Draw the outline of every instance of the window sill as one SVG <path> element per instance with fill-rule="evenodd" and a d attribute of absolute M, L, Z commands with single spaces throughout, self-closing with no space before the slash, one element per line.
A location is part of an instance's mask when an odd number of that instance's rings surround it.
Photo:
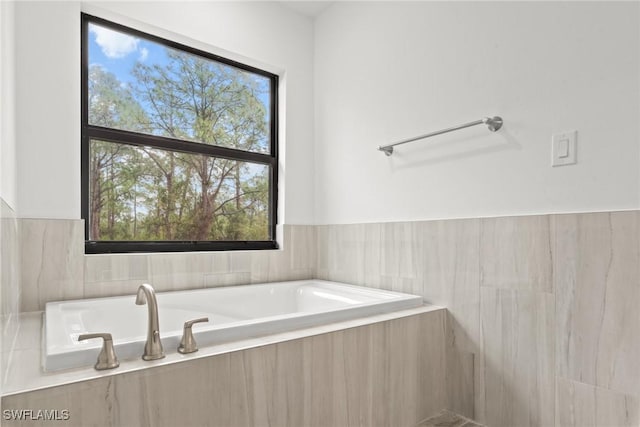
<path fill-rule="evenodd" d="M 85 254 L 133 253 L 187 252 L 216 251 L 236 251 L 259 250 L 271 250 L 280 249 L 276 240 L 271 241 L 163 241 L 159 242 L 137 241 L 85 241 Z"/>

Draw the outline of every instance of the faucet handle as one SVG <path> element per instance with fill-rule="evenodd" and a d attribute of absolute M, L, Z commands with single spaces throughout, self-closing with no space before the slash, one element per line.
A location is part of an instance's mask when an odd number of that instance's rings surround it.
<path fill-rule="evenodd" d="M 207 322 L 209 321 L 208 317 L 185 321 L 184 325 L 183 335 L 180 344 L 178 348 L 179 353 L 186 354 L 198 351 L 198 350 L 192 331 L 192 325 L 196 323 Z"/>
<path fill-rule="evenodd" d="M 113 345 L 112 335 L 109 333 L 92 333 L 88 334 L 81 334 L 76 340 L 81 341 L 89 339 L 99 338 L 103 338 L 103 346 L 98 356 L 97 361 L 94 367 L 97 370 L 103 370 L 117 368 L 119 364 Z"/>

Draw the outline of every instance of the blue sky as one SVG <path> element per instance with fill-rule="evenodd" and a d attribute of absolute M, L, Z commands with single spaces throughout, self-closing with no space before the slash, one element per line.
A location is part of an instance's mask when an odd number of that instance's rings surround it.
<path fill-rule="evenodd" d="M 99 65 L 115 75 L 121 82 L 133 82 L 131 71 L 137 61 L 162 65 L 167 63 L 167 56 L 163 47 L 155 43 L 118 32 L 90 23 L 89 28 L 89 37 L 90 41 L 89 52 L 89 65 Z"/>
<path fill-rule="evenodd" d="M 89 23 L 89 64 L 102 66 L 106 70 L 114 74 L 120 82 L 132 83 L 134 79 L 131 72 L 137 61 L 148 64 L 165 65 L 169 61 L 166 52 L 166 48 L 159 44 L 140 38 L 135 37 L 94 24 Z M 268 109 L 268 93 L 258 97 Z"/>

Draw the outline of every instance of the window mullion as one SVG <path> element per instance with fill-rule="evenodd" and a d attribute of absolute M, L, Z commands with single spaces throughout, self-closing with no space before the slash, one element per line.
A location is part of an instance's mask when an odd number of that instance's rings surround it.
<path fill-rule="evenodd" d="M 215 146 L 211 145 L 159 136 L 143 134 L 115 129 L 89 125 L 85 127 L 85 134 L 92 139 L 97 139 L 115 143 L 144 146 L 173 151 L 205 155 L 232 160 L 239 160 L 262 164 L 275 165 L 275 157 L 270 155 L 250 152 L 224 147 Z"/>

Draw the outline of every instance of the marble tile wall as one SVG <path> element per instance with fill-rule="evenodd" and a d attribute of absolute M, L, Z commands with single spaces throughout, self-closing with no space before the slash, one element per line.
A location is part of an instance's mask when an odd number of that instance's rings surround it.
<path fill-rule="evenodd" d="M 608 214 L 591 214 L 559 216 L 554 218 L 556 233 L 556 256 L 554 260 L 557 313 L 557 364 L 558 374 L 568 379 L 640 397 L 640 256 L 640 215 L 636 212 L 616 212 Z"/>
<path fill-rule="evenodd" d="M 14 210 L 0 197 L 0 306 L 1 314 L 4 318 L 4 327 L 0 334 L 0 385 L 7 374 L 9 356 L 15 345 L 18 332 L 18 323 L 15 319 L 20 310 L 20 300 L 21 296 L 19 259 L 20 255 L 19 248 L 18 222 Z"/>
<path fill-rule="evenodd" d="M 521 291 L 481 287 L 481 348 L 478 378 L 479 382 L 476 386 L 477 398 L 477 419 L 489 426 L 552 426 L 554 422 L 554 358 L 553 345 L 554 341 L 553 326 L 554 312 L 553 295 L 525 290 Z"/>
<path fill-rule="evenodd" d="M 481 422 L 491 426 L 548 426 L 554 424 L 554 384 L 555 374 L 554 305 L 552 261 L 552 237 L 550 229 L 551 216 L 528 216 L 522 217 L 490 218 L 481 220 L 480 243 L 480 323 L 481 335 L 479 360 L 475 386 L 476 400 L 474 416 Z"/>
<path fill-rule="evenodd" d="M 284 239 L 282 250 L 184 253 L 84 255 L 83 221 L 77 220 L 19 219 L 22 281 L 21 311 L 32 311 L 43 310 L 46 302 L 51 301 L 133 294 L 141 283 L 149 282 L 159 291 L 177 290 L 312 278 L 315 274 L 316 253 L 314 226 L 285 225 L 283 231 Z"/>
<path fill-rule="evenodd" d="M 0 196 L 0 314 L 2 314 L 2 319 L 4 324 L 4 311 L 2 295 L 5 284 L 3 278 L 3 269 L 5 268 L 3 254 L 7 251 L 4 247 L 3 228 L 5 227 L 4 220 L 5 215 L 4 210 L 5 203 Z M 0 396 L 2 393 L 2 384 L 5 373 L 6 361 L 3 353 L 5 337 L 4 339 L 5 329 L 4 326 L 0 332 Z"/>
<path fill-rule="evenodd" d="M 32 311 L 43 310 L 45 303 L 51 301 L 83 298 L 83 271 L 84 241 L 82 225 L 81 221 L 30 219 L 19 219 L 22 285 L 21 311 Z"/>
<path fill-rule="evenodd" d="M 447 306 L 447 408 L 490 426 L 638 426 L 640 394 L 640 309 L 640 211 L 552 215 L 418 222 L 317 226 L 317 276 L 321 278 L 420 294 L 427 302 Z"/>
<path fill-rule="evenodd" d="M 2 397 L 2 410 L 30 408 L 69 409 L 70 417 L 65 426 L 109 425 L 114 426 L 287 426 L 369 426 L 380 425 L 413 427 L 422 420 L 439 412 L 445 406 L 444 376 L 445 354 L 443 346 L 445 327 L 445 312 L 440 310 L 210 357 L 36 391 Z M 29 425 L 50 425 L 50 421 L 34 422 L 3 421 L 6 426 Z"/>
<path fill-rule="evenodd" d="M 423 295 L 426 302 L 446 306 L 446 376 L 447 408 L 490 426 L 523 426 L 599 424 L 637 425 L 640 396 L 640 309 L 640 211 L 391 223 L 284 227 L 284 249 L 279 251 L 179 254 L 107 255 L 82 255 L 82 221 L 18 220 L 22 282 L 22 311 L 40 310 L 48 300 L 131 294 L 141 281 L 150 281 L 160 290 L 208 287 L 315 277 Z M 629 408 L 621 417 L 620 408 Z"/>
<path fill-rule="evenodd" d="M 557 390 L 556 425 L 566 427 L 633 426 L 640 426 L 640 397 L 617 392 L 567 379 L 558 376 L 556 383 Z"/>
<path fill-rule="evenodd" d="M 606 425 L 639 426 L 640 376 L 640 309 L 640 211 L 620 212 L 554 216 L 552 220 L 555 237 L 554 282 L 556 301 L 556 366 L 558 399 L 555 416 L 560 425 Z"/>
<path fill-rule="evenodd" d="M 448 409 L 472 417 L 474 413 L 474 378 L 479 350 L 479 245 L 480 221 L 476 219 L 464 220 L 430 221 L 420 222 L 317 226 L 318 255 L 317 274 L 320 279 L 340 281 L 422 295 L 427 303 L 446 306 L 448 310 L 446 340 Z"/>

